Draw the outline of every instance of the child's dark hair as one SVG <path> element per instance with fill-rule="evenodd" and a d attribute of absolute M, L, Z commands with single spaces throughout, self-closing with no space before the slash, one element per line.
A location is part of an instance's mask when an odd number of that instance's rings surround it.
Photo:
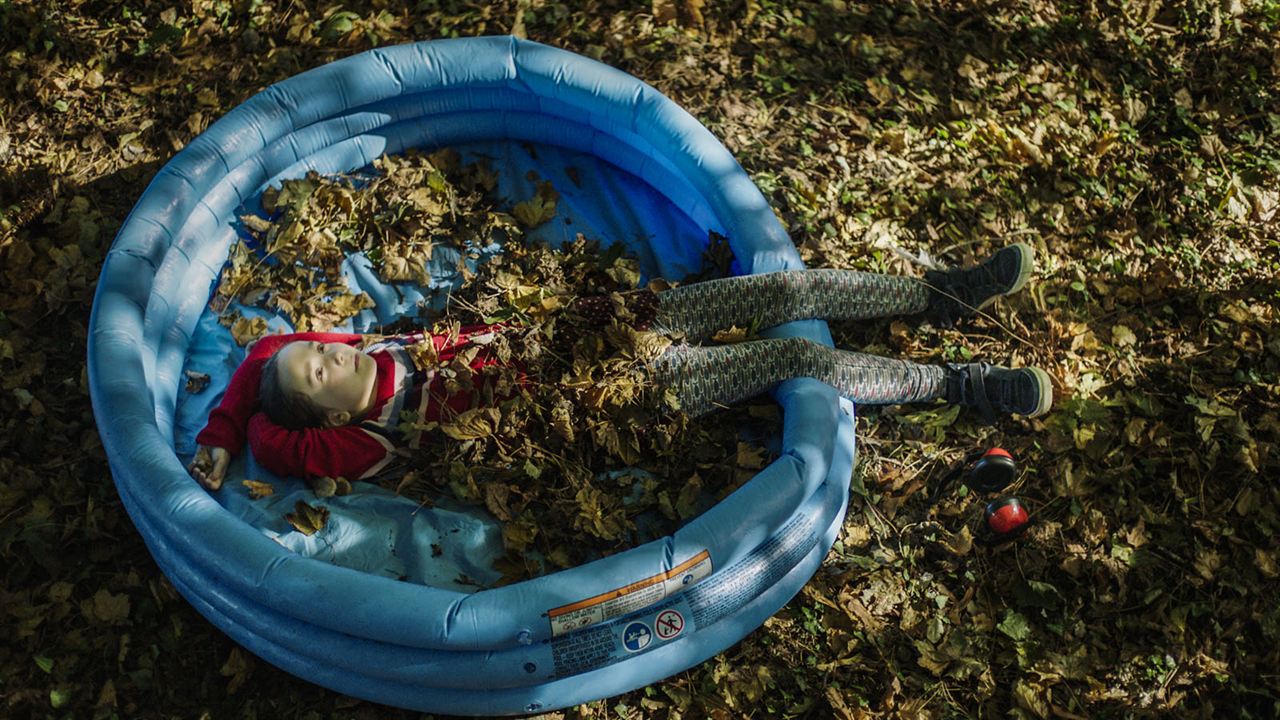
<path fill-rule="evenodd" d="M 300 429 L 312 427 L 324 427 L 326 418 L 322 410 L 306 394 L 295 392 L 287 392 L 280 383 L 277 361 L 280 353 L 276 351 L 263 366 L 259 386 L 259 403 L 263 412 L 276 424 L 288 429 Z"/>

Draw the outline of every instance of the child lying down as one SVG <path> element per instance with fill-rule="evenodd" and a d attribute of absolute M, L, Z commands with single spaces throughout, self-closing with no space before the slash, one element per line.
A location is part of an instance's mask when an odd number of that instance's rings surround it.
<path fill-rule="evenodd" d="M 646 367 L 650 382 L 675 392 L 682 410 L 693 417 L 756 396 L 793 377 L 815 377 L 857 404 L 884 405 L 942 400 L 978 409 L 989 422 L 999 414 L 1042 416 L 1053 404 L 1049 374 L 1038 368 L 1011 369 L 982 363 L 931 365 L 832 348 L 801 338 L 763 339 L 727 345 L 703 346 L 716 332 L 733 326 L 766 328 L 801 319 L 846 320 L 921 315 L 946 326 L 1023 287 L 1034 269 L 1031 246 L 1016 242 L 975 267 L 927 272 L 925 280 L 847 270 L 807 269 L 714 279 L 661 291 L 639 290 L 632 293 L 636 326 L 680 338 Z M 259 463 L 276 474 L 309 478 L 367 479 L 381 472 L 393 458 L 403 434 L 397 429 L 404 414 L 428 423 L 474 407 L 482 395 L 477 392 L 448 392 L 438 368 L 491 333 L 504 332 L 504 325 L 467 326 L 454 337 L 421 332 L 388 337 L 341 333 L 300 333 L 259 339 L 234 374 L 222 400 L 197 438 L 199 449 L 188 470 L 206 489 L 220 489 L 230 460 L 248 443 Z M 570 309 L 601 327 L 608 324 L 613 305 L 608 297 L 581 297 Z M 485 346 L 470 360 L 473 371 L 501 362 Z"/>

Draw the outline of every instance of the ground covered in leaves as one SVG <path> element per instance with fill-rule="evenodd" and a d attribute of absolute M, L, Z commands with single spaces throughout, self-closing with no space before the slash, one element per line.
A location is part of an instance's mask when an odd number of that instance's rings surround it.
<path fill-rule="evenodd" d="M 977 358 L 1044 367 L 1054 376 L 1059 402 L 1046 419 L 984 427 L 946 410 L 914 408 L 861 414 L 855 494 L 841 540 L 804 591 L 761 629 L 713 660 L 649 688 L 554 714 L 563 718 L 1275 716 L 1280 699 L 1279 494 L 1280 358 L 1277 206 L 1280 169 L 1280 6 L 1272 0 L 1096 2 L 699 2 L 373 2 L 359 11 L 332 3 L 196 0 L 179 10 L 162 3 L 0 1 L 0 492 L 4 685 L 0 714 L 15 717 L 415 717 L 336 695 L 284 674 L 242 652 L 181 600 L 156 569 L 117 499 L 93 424 L 84 375 L 84 339 L 94 282 L 114 232 L 159 166 L 210 122 L 269 83 L 372 46 L 427 38 L 510 32 L 587 54 L 645 79 L 694 114 L 729 146 L 773 203 L 809 265 L 918 273 L 921 261 L 965 262 L 1017 237 L 1036 246 L 1041 267 L 1026 291 L 966 328 L 945 331 L 888 323 L 832 328 L 840 344 L 922 360 Z M 993 441 L 1013 450 L 1026 470 L 1015 489 L 1039 521 L 1021 542 L 993 550 L 970 541 L 984 498 L 952 493 L 930 506 L 927 490 L 963 452 Z"/>

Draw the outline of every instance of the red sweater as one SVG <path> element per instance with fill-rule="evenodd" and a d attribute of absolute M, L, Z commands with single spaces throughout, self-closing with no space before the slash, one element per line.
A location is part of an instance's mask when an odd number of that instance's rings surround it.
<path fill-rule="evenodd" d="M 198 445 L 221 447 L 236 456 L 247 441 L 260 465 L 277 474 L 290 476 L 366 478 L 382 470 L 393 459 L 394 438 L 402 412 L 408 411 L 425 421 L 440 420 L 444 407 L 458 413 L 472 407 L 475 399 L 472 393 L 448 394 L 436 369 L 473 344 L 472 339 L 496 330 L 499 326 L 479 325 L 464 327 L 454 342 L 444 335 L 415 334 L 389 337 L 365 349 L 377 366 L 376 397 L 373 409 L 357 423 L 338 427 L 291 430 L 279 426 L 258 410 L 258 392 L 263 366 L 273 354 L 294 340 L 357 345 L 365 336 L 347 333 L 302 333 L 266 336 L 256 341 L 234 373 L 218 407 L 211 412 L 207 425 L 196 437 Z M 430 337 L 440 362 L 430 367 L 416 367 L 409 347 Z M 485 346 L 469 364 L 473 370 L 500 363 Z"/>

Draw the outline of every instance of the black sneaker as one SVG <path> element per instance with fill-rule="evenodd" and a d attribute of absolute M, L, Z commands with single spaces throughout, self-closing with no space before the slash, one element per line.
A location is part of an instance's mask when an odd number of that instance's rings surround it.
<path fill-rule="evenodd" d="M 977 408 L 988 422 L 994 422 L 998 413 L 1022 415 L 1031 418 L 1046 414 L 1052 405 L 1053 392 L 1049 375 L 1038 367 L 1011 369 L 983 363 L 961 364 L 948 365 L 946 398 L 950 402 Z"/>
<path fill-rule="evenodd" d="M 1034 253 L 1030 245 L 1019 242 L 1003 248 L 980 264 L 973 267 L 927 272 L 925 278 L 932 291 L 928 314 L 933 323 L 940 327 L 951 327 L 958 318 L 969 316 L 992 303 L 997 297 L 1014 293 L 1025 285 L 1034 268 Z"/>

